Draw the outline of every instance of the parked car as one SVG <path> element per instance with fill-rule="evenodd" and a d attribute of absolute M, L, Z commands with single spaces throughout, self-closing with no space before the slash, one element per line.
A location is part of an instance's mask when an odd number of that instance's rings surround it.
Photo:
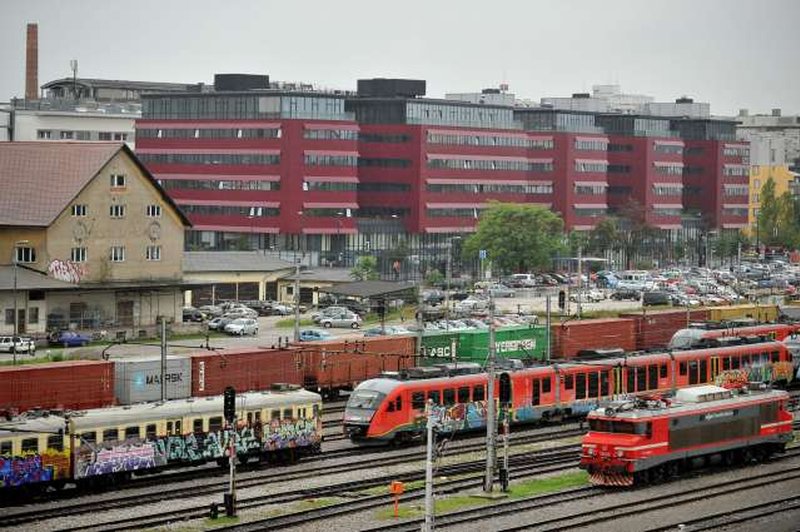
<path fill-rule="evenodd" d="M 240 307 L 235 307 L 225 312 L 223 316 L 231 319 L 243 318 L 247 318 L 254 319 L 258 317 L 258 313 L 255 311 L 247 307 L 242 306 Z"/>
<path fill-rule="evenodd" d="M 273 303 L 271 306 L 271 314 L 273 315 L 286 316 L 294 314 L 295 310 L 293 306 L 288 304 L 277 303 Z"/>
<path fill-rule="evenodd" d="M 210 330 L 216 330 L 223 331 L 225 326 L 226 325 L 233 321 L 233 319 L 221 316 L 212 319 L 206 324 Z"/>
<path fill-rule="evenodd" d="M 306 329 L 300 331 L 299 336 L 299 341 L 322 341 L 330 339 L 334 336 L 327 331 L 315 329 Z"/>
<path fill-rule="evenodd" d="M 218 306 L 214 305 L 203 305 L 196 310 L 198 310 L 207 316 L 211 318 L 222 316 L 224 312 L 222 308 Z"/>
<path fill-rule="evenodd" d="M 312 313 L 311 318 L 315 323 L 319 323 L 323 318 L 330 317 L 336 317 L 340 316 L 345 315 L 350 311 L 346 308 L 342 306 L 332 306 L 321 309 L 319 312 Z"/>
<path fill-rule="evenodd" d="M 623 289 L 619 289 L 610 295 L 612 300 L 622 301 L 623 300 L 631 300 L 635 301 L 641 298 L 641 293 L 637 290 Z"/>
<path fill-rule="evenodd" d="M 577 301 L 579 294 L 581 302 L 599 302 L 605 299 L 605 295 L 602 291 L 595 289 L 591 289 L 578 293 L 574 292 L 570 294 L 570 301 Z"/>
<path fill-rule="evenodd" d="M 510 277 L 509 282 L 509 286 L 521 288 L 532 288 L 537 286 L 536 276 L 533 274 L 526 273 L 528 274 L 514 274 Z"/>
<path fill-rule="evenodd" d="M 375 336 L 391 335 L 410 334 L 413 332 L 404 327 L 400 326 L 387 325 L 383 329 L 381 326 L 377 326 L 364 330 L 364 336 L 368 337 Z"/>
<path fill-rule="evenodd" d="M 192 307 L 184 307 L 182 314 L 183 318 L 183 322 L 201 322 L 205 320 L 205 315 L 201 311 L 196 308 Z"/>
<path fill-rule="evenodd" d="M 12 353 L 15 351 L 18 353 L 28 353 L 34 355 L 36 348 L 35 342 L 31 338 L 16 336 L 15 337 L 9 336 L 0 336 L 0 352 Z"/>
<path fill-rule="evenodd" d="M 66 347 L 78 347 L 88 345 L 91 341 L 91 337 L 87 335 L 72 331 L 61 331 L 52 333 L 48 339 L 49 343 L 52 345 L 56 345 Z"/>
<path fill-rule="evenodd" d="M 252 318 L 238 318 L 224 326 L 224 331 L 229 334 L 242 336 L 246 334 L 258 335 L 258 322 Z"/>
<path fill-rule="evenodd" d="M 670 305 L 671 301 L 670 295 L 668 292 L 658 291 L 649 291 L 644 293 L 642 298 L 644 306 L 661 305 Z"/>
<path fill-rule="evenodd" d="M 486 292 L 491 294 L 494 298 L 510 298 L 515 297 L 515 291 L 507 286 L 497 283 L 489 286 L 486 290 Z"/>
<path fill-rule="evenodd" d="M 468 312 L 486 310 L 489 303 L 484 299 L 473 296 L 458 302 L 455 307 L 457 311 L 464 312 Z"/>
<path fill-rule="evenodd" d="M 319 324 L 325 328 L 338 327 L 348 327 L 354 329 L 359 328 L 362 320 L 357 314 L 350 312 L 349 313 L 337 316 L 338 317 L 325 317 L 320 320 Z"/>

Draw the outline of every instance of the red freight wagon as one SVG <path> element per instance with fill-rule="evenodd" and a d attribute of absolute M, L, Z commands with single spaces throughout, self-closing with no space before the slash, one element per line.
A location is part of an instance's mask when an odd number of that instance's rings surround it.
<path fill-rule="evenodd" d="M 304 387 L 327 394 L 335 393 L 343 389 L 352 389 L 362 381 L 379 376 L 382 372 L 399 370 L 414 366 L 415 336 L 386 336 L 380 337 L 329 341 L 303 344 L 302 353 L 304 372 Z"/>
<path fill-rule="evenodd" d="M 709 320 L 709 311 L 705 309 L 693 309 L 688 312 L 684 309 L 676 310 L 647 311 L 643 313 L 620 314 L 620 318 L 631 319 L 635 321 L 636 349 L 643 350 L 658 348 L 664 348 L 669 342 L 675 332 L 680 329 L 686 328 L 690 322 L 704 322 Z"/>
<path fill-rule="evenodd" d="M 114 362 L 104 361 L 78 360 L 52 363 L 0 367 L 0 410 L 8 412 L 20 412 L 36 408 L 47 409 L 67 409 L 76 410 L 105 407 L 114 404 Z"/>
<path fill-rule="evenodd" d="M 607 319 L 594 319 L 570 321 L 552 324 L 553 352 L 553 358 L 574 358 L 579 350 L 590 349 L 621 348 L 626 351 L 631 351 L 635 349 L 635 321 L 631 319 L 609 318 Z"/>
<path fill-rule="evenodd" d="M 200 352 L 192 353 L 192 396 L 209 396 L 222 394 L 227 386 L 232 386 L 239 392 L 266 390 L 274 383 L 288 383 L 302 385 L 302 360 L 298 351 L 292 348 L 284 349 L 276 349 L 257 347 L 251 348 L 231 349 L 211 352 Z"/>

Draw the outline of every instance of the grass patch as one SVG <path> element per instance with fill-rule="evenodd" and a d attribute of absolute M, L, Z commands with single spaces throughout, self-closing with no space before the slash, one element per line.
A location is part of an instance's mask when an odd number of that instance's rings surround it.
<path fill-rule="evenodd" d="M 480 497 L 465 495 L 457 495 L 444 498 L 435 499 L 435 513 L 439 515 L 469 507 L 484 506 L 492 501 Z M 412 518 L 424 516 L 424 502 L 415 504 L 399 506 L 398 514 L 399 518 Z M 384 520 L 394 519 L 394 506 L 380 510 L 376 514 L 377 519 Z"/>
<path fill-rule="evenodd" d="M 292 509 L 295 510 L 301 511 L 319 508 L 329 506 L 340 502 L 344 500 L 343 498 L 335 497 L 321 497 L 323 498 L 310 499 L 302 501 L 293 505 Z"/>
<path fill-rule="evenodd" d="M 583 471 L 573 473 L 523 482 L 510 485 L 510 492 L 509 496 L 512 498 L 523 498 L 553 492 L 584 485 L 588 482 L 588 474 Z"/>
<path fill-rule="evenodd" d="M 207 526 L 212 528 L 217 527 L 227 526 L 231 525 L 238 524 L 240 520 L 239 517 L 231 517 L 224 515 L 224 508 L 220 508 L 222 514 L 216 519 L 206 518 L 205 523 Z"/>
<path fill-rule="evenodd" d="M 69 359 L 78 358 L 80 357 L 74 357 L 66 356 L 59 348 L 59 352 L 43 355 L 45 356 L 38 356 L 32 357 L 25 353 L 18 353 L 16 363 L 15 365 L 13 360 L 8 360 L 0 361 L 0 366 L 27 365 L 31 365 L 54 362 L 58 362 Z"/>
<path fill-rule="evenodd" d="M 389 493 L 389 486 L 383 485 L 385 486 L 377 486 L 357 492 L 364 495 L 380 495 Z M 416 489 L 425 487 L 425 480 L 419 480 L 404 483 L 405 491 L 410 491 Z"/>
<path fill-rule="evenodd" d="M 294 318 L 288 318 L 277 321 L 275 325 L 276 328 L 293 328 L 295 322 Z M 301 319 L 298 324 L 302 327 L 309 327 L 319 326 L 311 319 Z"/>

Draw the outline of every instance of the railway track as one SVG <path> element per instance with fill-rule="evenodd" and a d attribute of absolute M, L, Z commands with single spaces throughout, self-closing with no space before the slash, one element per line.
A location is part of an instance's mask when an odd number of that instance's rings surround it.
<path fill-rule="evenodd" d="M 64 505 L 49 509 L 43 509 L 26 512 L 12 512 L 0 516 L 0 526 L 16 526 L 51 518 L 87 514 L 166 501 L 220 493 L 226 490 L 229 482 L 225 479 L 198 486 L 185 486 L 168 489 L 163 488 L 163 480 L 155 484 L 161 487 L 157 492 L 118 497 L 112 499 Z M 305 467 L 300 471 L 288 472 L 283 468 L 265 471 L 260 470 L 251 475 L 237 481 L 238 489 L 258 486 L 271 482 L 281 482 L 312 479 L 317 477 L 370 469 L 424 460 L 420 447 L 415 447 L 399 451 L 388 457 L 385 449 L 377 449 L 370 453 L 366 449 L 354 448 L 342 449 L 338 456 L 356 456 L 358 460 L 353 462 Z M 512 438 L 510 444 L 512 448 L 549 440 L 555 437 L 562 438 L 578 435 L 580 431 L 574 428 L 559 431 L 542 433 L 535 431 Z M 481 437 L 447 446 L 447 455 L 481 451 L 486 447 Z M 303 465 L 331 457 L 335 454 L 331 452 L 325 455 L 306 458 Z M 228 474 L 220 469 L 212 469 L 222 479 Z M 316 491 L 306 492 L 305 497 L 313 496 Z M 370 455 L 379 455 L 372 458 L 365 458 Z"/>

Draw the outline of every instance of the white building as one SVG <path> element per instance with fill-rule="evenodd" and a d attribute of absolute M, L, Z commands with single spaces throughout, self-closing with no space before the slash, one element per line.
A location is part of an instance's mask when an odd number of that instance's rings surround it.
<path fill-rule="evenodd" d="M 773 109 L 771 115 L 750 115 L 746 109 L 742 109 L 735 119 L 740 123 L 737 127 L 737 137 L 746 140 L 756 139 L 761 143 L 765 144 L 769 154 L 762 157 L 776 160 L 780 160 L 784 162 L 755 162 L 755 156 L 751 147 L 751 164 L 790 164 L 794 163 L 800 165 L 800 148 L 800 115 L 783 116 L 780 109 Z"/>

